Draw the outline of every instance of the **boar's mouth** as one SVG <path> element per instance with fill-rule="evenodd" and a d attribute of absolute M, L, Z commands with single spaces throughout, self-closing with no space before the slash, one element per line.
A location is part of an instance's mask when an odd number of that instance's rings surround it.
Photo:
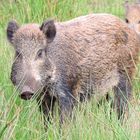
<path fill-rule="evenodd" d="M 23 91 L 20 95 L 20 98 L 26 100 L 30 100 L 33 95 L 33 93 L 28 91 L 24 92 Z"/>

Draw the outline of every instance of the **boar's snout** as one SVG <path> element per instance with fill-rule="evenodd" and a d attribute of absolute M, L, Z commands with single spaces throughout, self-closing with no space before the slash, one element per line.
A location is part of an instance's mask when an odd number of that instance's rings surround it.
<path fill-rule="evenodd" d="M 21 99 L 27 100 L 32 99 L 30 98 L 34 95 L 32 94 L 34 93 L 27 91 L 20 94 Z"/>
<path fill-rule="evenodd" d="M 32 97 L 34 93 L 33 92 L 29 87 L 25 86 L 24 88 L 23 86 L 23 89 L 20 95 L 21 99 L 28 100 L 32 98 L 30 97 Z"/>

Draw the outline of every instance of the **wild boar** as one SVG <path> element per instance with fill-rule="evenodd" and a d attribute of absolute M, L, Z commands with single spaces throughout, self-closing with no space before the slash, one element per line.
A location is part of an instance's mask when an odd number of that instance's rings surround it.
<path fill-rule="evenodd" d="M 49 112 L 53 111 L 53 107 L 56 100 L 58 101 L 60 109 L 60 122 L 64 122 L 65 118 L 71 115 L 73 107 L 78 101 L 83 101 L 90 98 L 92 94 L 94 96 L 105 96 L 108 91 L 112 89 L 114 92 L 115 101 L 114 102 L 119 118 L 127 107 L 127 104 L 132 94 L 132 86 L 131 81 L 135 72 L 136 66 L 138 59 L 140 40 L 136 32 L 130 29 L 125 22 L 114 16 L 109 14 L 89 14 L 91 15 L 82 16 L 66 22 L 55 22 L 52 20 L 47 20 L 43 22 L 41 26 L 33 23 L 20 26 L 14 21 L 10 21 L 7 28 L 7 35 L 8 39 L 14 47 L 15 51 L 15 59 L 12 66 L 11 75 L 11 79 L 14 85 L 18 87 L 20 93 L 20 97 L 25 100 L 30 99 L 33 95 L 37 96 L 37 100 L 42 98 L 41 108 L 43 109 L 44 114 L 48 116 L 49 120 Z"/>
<path fill-rule="evenodd" d="M 140 2 L 135 3 L 133 4 L 129 4 L 128 0 L 127 2 L 126 0 L 124 7 L 125 5 L 125 20 L 128 25 L 138 33 L 140 32 Z"/>

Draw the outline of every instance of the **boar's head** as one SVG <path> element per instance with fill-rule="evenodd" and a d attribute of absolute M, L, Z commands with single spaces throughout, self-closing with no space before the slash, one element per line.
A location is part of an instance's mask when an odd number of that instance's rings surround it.
<path fill-rule="evenodd" d="M 53 65 L 52 65 L 50 60 L 47 56 L 47 48 L 48 44 L 52 42 L 56 34 L 56 30 L 55 25 L 53 20 L 49 20 L 44 22 L 42 22 L 44 23 L 40 26 L 36 24 L 27 24 L 20 27 L 15 21 L 11 21 L 8 23 L 7 32 L 7 38 L 14 48 L 15 52 L 15 58 L 12 66 L 11 75 L 11 80 L 14 85 L 19 89 L 21 98 L 26 100 L 31 98 L 35 93 L 37 93 L 44 88 L 51 77 L 52 75 L 53 69 Z"/>

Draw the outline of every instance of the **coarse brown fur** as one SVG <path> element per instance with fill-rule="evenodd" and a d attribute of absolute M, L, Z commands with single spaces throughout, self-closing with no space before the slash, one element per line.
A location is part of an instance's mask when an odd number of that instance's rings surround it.
<path fill-rule="evenodd" d="M 46 102 L 50 97 L 59 100 L 61 121 L 63 121 L 65 115 L 71 114 L 73 104 L 78 100 L 84 101 L 86 97 L 90 98 L 91 94 L 100 97 L 105 95 L 110 89 L 114 89 L 115 99 L 115 106 L 118 108 L 119 118 L 127 105 L 127 101 L 131 95 L 131 81 L 135 72 L 139 52 L 140 40 L 137 34 L 132 30 L 121 20 L 113 15 L 105 14 L 91 14 L 86 16 L 82 16 L 66 22 L 56 22 L 48 21 L 44 22 L 40 28 L 38 25 L 33 24 L 29 24 L 19 27 L 11 22 L 7 29 L 8 38 L 16 48 L 14 49 L 22 54 L 22 60 L 19 62 L 14 62 L 12 69 L 12 73 L 11 78 L 14 84 L 18 85 L 21 80 L 21 75 L 25 75 L 25 84 L 19 87 L 21 92 L 24 85 L 29 86 L 28 91 L 30 88 L 33 94 L 37 90 L 35 87 L 40 88 L 47 88 L 46 90 L 41 92 L 44 96 L 42 103 L 45 114 L 48 114 L 50 107 L 50 101 Z M 46 50 L 45 55 L 38 59 L 36 56 L 37 52 L 40 48 Z M 12 29 L 11 26 L 15 26 L 13 31 Z M 34 61 L 33 58 L 37 58 Z M 56 36 L 55 33 L 55 28 L 56 30 Z"/>

